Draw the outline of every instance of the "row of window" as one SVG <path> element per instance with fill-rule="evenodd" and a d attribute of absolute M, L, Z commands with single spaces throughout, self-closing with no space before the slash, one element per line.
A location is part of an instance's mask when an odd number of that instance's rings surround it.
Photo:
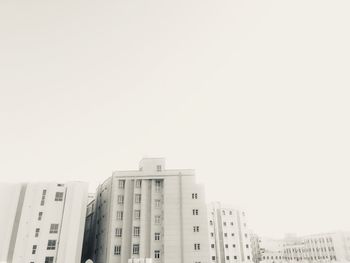
<path fill-rule="evenodd" d="M 223 223 L 224 228 L 225 227 L 227 226 L 227 222 L 225 220 Z M 211 225 L 213 225 L 213 220 L 210 220 L 209 223 Z M 232 222 L 230 222 L 230 225 L 232 226 L 235 224 Z M 244 223 L 243 226 L 246 227 L 246 223 Z"/>
<path fill-rule="evenodd" d="M 324 259 L 322 260 L 328 259 L 328 256 L 320 256 L 316 257 L 303 257 L 305 258 L 299 257 L 283 257 L 284 259 L 289 260 L 293 260 L 300 261 L 304 259 L 305 260 L 320 260 Z M 337 260 L 336 256 L 330 256 L 329 259 L 331 260 L 335 260 L 335 261 Z"/>
<path fill-rule="evenodd" d="M 44 263 L 54 263 L 54 257 L 45 257 L 45 259 Z M 33 263 L 35 262 L 31 262 L 29 263 Z"/>
<path fill-rule="evenodd" d="M 124 196 L 122 195 L 118 195 L 117 200 L 118 204 L 124 204 Z M 135 203 L 141 203 L 141 194 L 135 194 Z M 161 201 L 160 199 L 156 199 L 154 200 L 155 206 L 156 208 L 160 208 L 161 206 Z"/>
<path fill-rule="evenodd" d="M 50 227 L 49 233 L 51 234 L 58 233 L 59 224 L 51 224 Z M 35 237 L 38 237 L 40 232 L 40 228 L 36 228 L 35 231 Z"/>
<path fill-rule="evenodd" d="M 156 192 L 160 192 L 161 190 L 162 181 L 160 180 L 155 180 L 155 190 Z M 125 187 L 125 180 L 119 180 L 118 184 L 118 188 L 120 189 L 124 189 Z M 136 180 L 136 185 L 135 183 L 136 188 L 141 188 L 142 180 Z"/>
<path fill-rule="evenodd" d="M 211 248 L 215 248 L 215 244 L 211 244 Z M 230 246 L 227 244 L 225 244 L 225 248 L 228 248 Z M 236 244 L 232 244 L 232 247 L 235 248 L 236 248 Z M 249 246 L 250 245 L 246 244 L 246 248 L 249 248 Z"/>
<path fill-rule="evenodd" d="M 298 249 L 296 248 L 291 248 L 293 249 L 289 248 L 284 250 L 285 253 L 293 253 L 291 252 L 296 253 L 309 252 L 313 251 L 314 252 L 319 252 L 319 251 L 323 252 L 327 252 L 327 248 L 325 247 L 318 248 L 318 247 L 316 248 L 301 248 L 303 249 L 299 248 Z M 334 247 L 328 247 L 328 251 L 335 251 Z"/>
<path fill-rule="evenodd" d="M 160 215 L 156 215 L 155 217 L 154 215 L 154 223 L 156 224 L 160 224 L 161 222 L 161 217 Z M 119 220 L 123 220 L 123 215 L 124 215 L 123 211 L 117 211 L 117 215 L 116 219 Z M 140 219 L 140 210 L 135 210 L 134 217 L 136 219 Z"/>
<path fill-rule="evenodd" d="M 212 260 L 215 261 L 216 259 L 216 257 L 214 256 L 212 256 Z M 226 260 L 230 260 L 230 256 L 226 256 Z M 237 256 L 233 256 L 234 259 L 237 260 Z M 250 260 L 250 256 L 247 256 L 247 260 Z"/>
<path fill-rule="evenodd" d="M 56 192 L 55 195 L 55 201 L 63 201 L 63 199 L 64 193 L 62 192 Z M 47 190 L 45 188 L 42 193 L 42 196 L 40 204 L 42 206 L 44 206 L 45 203 Z"/>
<path fill-rule="evenodd" d="M 55 240 L 48 240 L 47 246 L 47 250 L 54 250 L 56 249 L 56 245 L 57 241 Z M 32 254 L 36 254 L 37 249 L 38 247 L 37 245 L 33 245 L 32 248 Z"/>
<path fill-rule="evenodd" d="M 140 248 L 139 244 L 133 244 L 132 250 L 132 254 L 135 255 L 139 255 L 140 249 Z M 114 248 L 114 255 L 121 255 L 121 245 L 115 245 Z M 160 250 L 154 250 L 154 257 L 155 259 L 159 259 L 160 257 Z"/>

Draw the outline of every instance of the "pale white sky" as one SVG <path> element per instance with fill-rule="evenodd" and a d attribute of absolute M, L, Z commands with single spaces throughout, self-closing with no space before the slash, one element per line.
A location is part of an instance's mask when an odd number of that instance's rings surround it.
<path fill-rule="evenodd" d="M 349 190 L 350 126 L 350 77 L 350 1 L 311 1 L 303 0 L 283 1 L 189 0 L 159 1 L 112 0 L 100 1 L 37 1 L 1 0 L 0 8 L 0 181 L 8 182 L 54 180 L 89 180 L 92 190 L 114 170 L 136 169 L 142 156 L 167 157 L 168 168 L 194 168 L 197 172 L 198 180 L 206 184 L 207 200 L 220 200 L 243 208 L 248 212 L 250 226 L 259 234 L 276 237 L 288 232 L 303 234 L 341 229 L 350 230 Z"/>

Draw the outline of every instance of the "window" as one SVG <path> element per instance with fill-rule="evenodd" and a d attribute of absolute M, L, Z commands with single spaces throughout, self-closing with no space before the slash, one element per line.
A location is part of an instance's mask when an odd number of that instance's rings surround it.
<path fill-rule="evenodd" d="M 117 220 L 123 220 L 123 211 L 117 211 Z"/>
<path fill-rule="evenodd" d="M 121 247 L 119 244 L 118 246 L 114 246 L 114 255 L 120 255 L 121 253 Z"/>
<path fill-rule="evenodd" d="M 155 183 L 155 187 L 156 185 L 155 190 L 156 192 L 160 192 L 161 188 L 161 181 L 160 180 L 156 180 Z"/>
<path fill-rule="evenodd" d="M 222 210 L 222 214 L 225 215 L 225 210 Z"/>
<path fill-rule="evenodd" d="M 35 233 L 35 237 L 38 237 L 39 235 L 40 229 L 38 228 L 36 228 Z"/>
<path fill-rule="evenodd" d="M 52 224 L 50 225 L 50 229 L 49 233 L 58 233 L 58 226 L 60 225 L 56 224 Z"/>
<path fill-rule="evenodd" d="M 142 181 L 140 180 L 136 180 L 136 188 L 141 188 L 141 185 Z"/>
<path fill-rule="evenodd" d="M 250 260 L 250 256 L 247 256 L 247 259 Z M 281 260 L 281 257 L 280 258 Z"/>
<path fill-rule="evenodd" d="M 48 240 L 47 249 L 48 250 L 55 250 L 56 246 L 56 240 Z"/>
<path fill-rule="evenodd" d="M 157 165 L 157 171 L 162 171 L 162 166 L 161 165 Z"/>
<path fill-rule="evenodd" d="M 134 215 L 135 219 L 140 219 L 140 210 L 134 210 Z"/>
<path fill-rule="evenodd" d="M 211 220 L 209 221 L 210 225 L 213 225 L 213 221 Z"/>
<path fill-rule="evenodd" d="M 195 243 L 194 246 L 194 250 L 200 250 L 200 244 L 199 243 Z"/>
<path fill-rule="evenodd" d="M 160 233 L 155 233 L 155 240 L 159 241 L 160 239 Z"/>
<path fill-rule="evenodd" d="M 216 258 L 215 256 L 212 256 L 212 257 L 213 262 Z"/>
<path fill-rule="evenodd" d="M 135 203 L 141 203 L 141 194 L 135 194 Z"/>
<path fill-rule="evenodd" d="M 215 248 L 215 245 L 213 244 L 211 244 L 211 248 Z"/>
<path fill-rule="evenodd" d="M 193 209 L 193 215 L 198 215 L 198 209 Z"/>
<path fill-rule="evenodd" d="M 229 260 L 229 256 L 226 256 L 226 260 Z"/>
<path fill-rule="evenodd" d="M 63 192 L 56 192 L 55 197 L 55 201 L 63 201 Z"/>
<path fill-rule="evenodd" d="M 32 254 L 36 254 L 37 246 L 38 245 L 33 245 L 32 248 Z"/>
<path fill-rule="evenodd" d="M 54 263 L 54 257 L 45 257 L 45 262 L 43 263 Z"/>
<path fill-rule="evenodd" d="M 124 196 L 122 195 L 118 195 L 118 196 L 117 200 L 118 204 L 123 204 L 124 202 Z"/>
<path fill-rule="evenodd" d="M 135 237 L 139 237 L 140 235 L 140 227 L 134 227 L 133 232 L 133 236 Z"/>
<path fill-rule="evenodd" d="M 160 224 L 161 222 L 161 217 L 158 215 L 156 215 L 155 218 L 155 224 Z"/>
<path fill-rule="evenodd" d="M 133 254 L 135 255 L 139 254 L 139 244 L 133 244 Z"/>
<path fill-rule="evenodd" d="M 250 245 L 246 244 L 246 248 L 249 248 L 249 246 Z"/>
<path fill-rule="evenodd" d="M 236 246 L 235 244 L 232 245 L 234 249 Z"/>
<path fill-rule="evenodd" d="M 159 259 L 160 257 L 160 250 L 155 250 L 154 253 L 154 258 Z"/>
<path fill-rule="evenodd" d="M 224 237 L 227 237 L 227 233 L 224 233 Z"/>
<path fill-rule="evenodd" d="M 39 212 L 38 217 L 38 221 L 42 220 L 43 212 Z"/>
<path fill-rule="evenodd" d="M 125 180 L 120 180 L 119 179 L 118 184 L 119 189 L 124 189 L 125 187 Z"/>
<path fill-rule="evenodd" d="M 226 226 L 228 224 L 225 222 L 223 222 L 223 225 Z"/>
<path fill-rule="evenodd" d="M 44 189 L 42 193 L 42 197 L 40 205 L 43 206 L 45 204 L 46 192 L 48 190 Z"/>
<path fill-rule="evenodd" d="M 245 237 L 248 238 L 248 236 L 245 232 Z"/>
<path fill-rule="evenodd" d="M 155 201 L 155 206 L 156 208 L 160 208 L 161 200 L 157 199 Z"/>
<path fill-rule="evenodd" d="M 214 233 L 212 232 L 210 233 L 211 237 L 214 237 Z"/>
<path fill-rule="evenodd" d="M 199 226 L 193 226 L 193 232 L 199 232 Z"/>
<path fill-rule="evenodd" d="M 237 259 L 237 256 L 234 256 L 234 259 Z"/>
<path fill-rule="evenodd" d="M 122 228 L 116 228 L 115 231 L 115 236 L 118 237 L 122 237 Z"/>
<path fill-rule="evenodd" d="M 231 233 L 232 238 L 234 235 L 234 233 Z"/>
<path fill-rule="evenodd" d="M 225 244 L 225 248 L 228 248 L 228 244 Z"/>
<path fill-rule="evenodd" d="M 192 199 L 198 199 L 198 194 L 196 193 L 192 193 Z"/>

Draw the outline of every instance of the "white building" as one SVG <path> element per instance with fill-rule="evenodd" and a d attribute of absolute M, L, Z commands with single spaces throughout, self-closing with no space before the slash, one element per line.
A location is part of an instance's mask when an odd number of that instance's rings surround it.
<path fill-rule="evenodd" d="M 9 263 L 75 263 L 80 262 L 87 200 L 87 191 L 88 187 L 87 183 L 77 182 L 70 182 L 66 184 L 48 183 L 31 183 L 13 186 L 17 190 L 13 193 L 9 215 L 1 215 L 2 221 L 6 221 L 9 228 L 6 234 L 6 239 L 2 241 L 0 250 L 2 256 L 1 260 L 4 260 Z M 12 213 L 15 208 L 15 214 Z M 10 237 L 7 235 L 11 232 Z"/>
<path fill-rule="evenodd" d="M 208 212 L 209 240 L 210 262 L 224 263 L 239 262 L 252 262 L 252 254 L 250 236 L 250 232 L 247 227 L 245 212 L 237 210 L 228 206 L 222 206 L 219 202 L 209 204 Z"/>
<path fill-rule="evenodd" d="M 261 261 L 260 245 L 259 242 L 259 236 L 255 233 L 251 231 L 250 234 L 250 242 L 252 254 L 252 261 L 255 263 L 257 263 Z"/>
<path fill-rule="evenodd" d="M 208 234 L 204 188 L 196 183 L 193 170 L 165 170 L 165 160 L 160 158 L 147 158 L 140 161 L 139 170 L 129 171 L 117 171 L 102 184 L 98 187 L 97 192 L 95 206 L 89 217 L 93 218 L 96 228 L 88 231 L 93 235 L 93 240 L 85 244 L 92 249 L 83 249 L 92 252 L 90 256 L 95 263 L 126 263 L 133 259 L 152 259 L 152 263 L 208 263 L 209 256 L 208 251 Z M 86 233 L 86 240 L 91 240 Z M 85 254 L 83 260 L 87 259 Z"/>
<path fill-rule="evenodd" d="M 286 261 L 293 262 L 297 261 L 314 262 L 323 262 L 346 261 L 350 261 L 350 232 L 334 232 L 332 233 L 328 233 L 318 234 L 300 237 L 292 239 L 286 239 L 284 247 L 284 256 Z"/>
<path fill-rule="evenodd" d="M 284 253 L 283 254 L 284 245 L 284 240 L 280 239 L 273 239 L 264 237 L 260 237 L 259 240 L 260 256 L 261 262 L 266 263 L 279 263 L 284 262 L 284 257 L 283 259 Z"/>

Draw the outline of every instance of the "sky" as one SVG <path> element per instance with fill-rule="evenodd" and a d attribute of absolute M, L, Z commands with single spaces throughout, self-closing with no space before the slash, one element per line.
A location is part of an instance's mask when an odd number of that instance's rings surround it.
<path fill-rule="evenodd" d="M 168 169 L 192 168 L 196 170 L 197 181 L 205 184 L 207 201 L 221 201 L 246 210 L 250 227 L 258 234 L 273 237 L 281 237 L 286 233 L 308 234 L 338 230 L 350 230 L 349 190 L 350 126 L 350 64 L 350 1 L 297 0 L 289 1 L 198 0 L 154 1 L 117 0 L 95 1 L 87 0 L 39 1 L 1 0 L 0 5 L 0 182 L 88 180 L 91 192 L 115 170 L 137 169 L 139 160 L 144 157 L 166 157 Z"/>

